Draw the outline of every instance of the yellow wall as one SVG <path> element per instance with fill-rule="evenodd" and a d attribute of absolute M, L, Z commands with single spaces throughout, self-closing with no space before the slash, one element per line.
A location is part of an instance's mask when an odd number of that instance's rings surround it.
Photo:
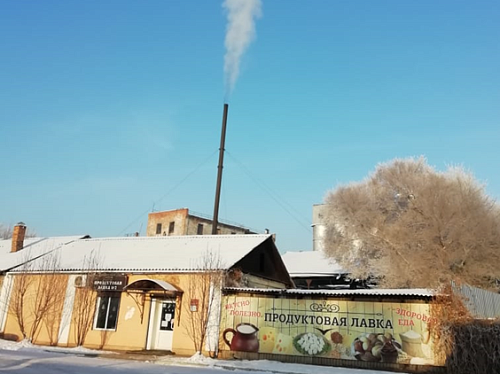
<path fill-rule="evenodd" d="M 145 302 L 142 323 L 139 308 L 132 296 L 122 291 L 118 314 L 117 326 L 115 331 L 105 330 L 97 330 L 93 329 L 93 323 L 91 329 L 87 335 L 84 346 L 89 348 L 115 350 L 141 350 L 146 348 L 146 339 L 148 326 L 150 302 L 148 298 Z M 72 326 L 72 333 L 69 335 L 73 346 L 75 344 L 75 326 Z M 129 284 L 138 278 L 136 276 L 129 276 Z"/>
<path fill-rule="evenodd" d="M 118 314 L 117 327 L 115 331 L 93 330 L 93 324 L 86 337 L 84 346 L 90 348 L 112 350 L 142 350 L 146 349 L 150 316 L 151 297 L 146 297 L 141 323 L 141 314 L 138 306 L 131 295 L 122 291 Z M 146 278 L 166 281 L 183 292 L 176 299 L 175 324 L 172 345 L 172 351 L 179 355 L 192 355 L 195 351 L 193 342 L 189 332 L 189 326 L 193 313 L 203 313 L 202 309 L 196 312 L 190 311 L 190 299 L 201 299 L 200 290 L 205 289 L 208 294 L 208 287 L 199 287 L 196 294 L 190 295 L 190 278 L 197 276 L 190 273 L 184 274 L 136 274 L 128 276 L 128 284 L 140 279 Z M 61 296 L 56 306 L 56 311 L 54 315 L 56 320 L 52 327 L 52 339 L 44 322 L 40 327 L 38 335 L 33 338 L 33 343 L 44 345 L 55 344 L 59 330 L 69 275 L 61 274 L 50 283 L 57 289 Z M 31 282 L 28 289 L 24 310 L 26 321 L 26 329 L 29 333 L 32 326 L 34 302 L 38 282 L 43 279 L 40 275 L 28 276 Z M 9 313 L 6 323 L 5 333 L 16 335 L 20 340 L 23 336 L 13 314 Z M 62 345 L 72 347 L 77 345 L 75 320 L 71 318 L 68 341 Z M 23 277 L 27 279 L 25 275 L 14 275 L 14 285 Z M 94 314 L 96 302 L 91 302 L 92 314 Z M 11 305 L 14 301 L 15 289 L 11 301 Z M 162 299 L 163 295 L 158 294 L 158 299 Z M 76 313 L 75 308 L 71 313 Z M 201 281 L 198 276 L 197 281 Z"/>
<path fill-rule="evenodd" d="M 146 349 L 148 329 L 149 325 L 151 301 L 151 297 L 148 296 L 145 301 L 142 324 L 139 308 L 132 297 L 126 292 L 122 292 L 118 316 L 117 327 L 115 331 L 107 331 L 90 329 L 83 346 L 96 349 L 101 348 L 109 350 L 141 350 Z M 194 353 L 193 343 L 189 336 L 186 326 L 188 322 L 189 304 L 187 292 L 176 299 L 175 323 L 172 346 L 172 350 L 177 354 L 181 355 L 185 354 L 190 355 Z M 127 278 L 129 284 L 137 280 L 146 278 L 166 281 L 181 290 L 187 290 L 189 286 L 189 280 L 190 274 L 149 274 L 145 275 L 131 275 Z M 70 334 L 70 346 L 75 346 L 75 326 L 72 326 Z M 158 299 L 162 296 L 158 294 Z"/>
<path fill-rule="evenodd" d="M 11 310 L 11 306 L 14 301 L 15 297 L 14 295 L 14 291 L 12 291 L 9 307 L 9 310 L 6 319 L 4 333 L 9 336 L 9 340 L 23 340 L 23 335 L 19 327 L 16 319 Z M 13 277 L 14 286 L 17 279 L 17 277 Z"/>
<path fill-rule="evenodd" d="M 79 313 L 75 304 L 76 303 L 76 299 L 79 297 L 78 292 L 81 290 L 75 289 L 75 299 L 73 305 L 72 311 L 71 312 L 72 314 L 70 320 L 70 324 L 68 340 L 66 346 L 73 347 L 77 346 L 77 330 L 76 323 L 74 319 L 75 317 L 75 313 Z M 92 308 L 96 309 L 95 308 L 95 302 L 92 302 Z M 92 297 L 96 297 L 95 292 L 93 292 Z M 93 315 L 94 311 L 92 311 L 92 315 Z M 92 316 L 92 321 L 93 321 L 93 317 Z"/>
<path fill-rule="evenodd" d="M 4 332 L 12 338 L 17 336 L 18 340 L 22 340 L 23 336 L 18 321 L 14 312 L 13 306 L 17 300 L 23 299 L 23 311 L 22 313 L 25 327 L 24 329 L 27 334 L 27 338 L 38 344 L 47 345 L 56 343 L 57 337 L 68 276 L 63 274 L 35 275 L 24 275 L 20 274 L 13 277 L 14 285 L 12 291 L 5 329 Z M 34 311 L 36 307 L 37 295 L 41 295 L 41 284 L 50 284 L 50 292 L 55 296 L 52 306 L 43 319 L 34 335 L 31 334 L 33 325 L 35 318 Z M 22 299 L 21 292 L 24 288 L 27 291 Z"/>
<path fill-rule="evenodd" d="M 182 296 L 182 304 L 180 310 L 180 315 L 179 324 L 176 324 L 176 330 L 174 331 L 173 344 L 173 350 L 176 354 L 183 355 L 192 355 L 195 351 L 194 344 L 189 332 L 189 326 L 193 313 L 202 313 L 202 311 L 194 312 L 190 311 L 190 305 L 191 299 L 200 299 L 201 295 L 199 294 L 191 295 L 189 291 L 190 285 L 189 286 L 190 277 L 196 277 L 196 274 L 186 274 L 179 278 L 179 288 L 185 291 Z M 201 290 L 204 287 L 200 287 Z"/>
<path fill-rule="evenodd" d="M 57 292 L 58 297 L 54 305 L 50 308 L 50 312 L 48 312 L 41 328 L 40 334 L 36 337 L 34 341 L 36 344 L 51 345 L 57 345 L 59 331 L 64 301 L 68 279 L 68 275 L 63 274 L 59 274 L 41 281 L 42 282 L 49 282 L 53 292 Z"/>

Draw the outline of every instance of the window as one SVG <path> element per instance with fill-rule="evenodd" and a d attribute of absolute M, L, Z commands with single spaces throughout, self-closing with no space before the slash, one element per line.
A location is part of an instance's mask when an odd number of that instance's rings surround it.
<path fill-rule="evenodd" d="M 203 224 L 198 224 L 197 229 L 197 235 L 203 235 Z"/>
<path fill-rule="evenodd" d="M 173 233 L 174 231 L 175 226 L 175 222 L 170 222 L 169 225 L 169 235 Z"/>
<path fill-rule="evenodd" d="M 97 304 L 97 311 L 94 323 L 94 329 L 112 330 L 116 330 L 117 321 L 118 317 L 118 312 L 120 300 L 120 295 L 112 295 L 103 295 L 98 297 Z"/>
<path fill-rule="evenodd" d="M 156 228 L 156 233 L 157 235 L 161 234 L 162 230 L 162 225 L 161 223 L 157 223 Z"/>
<path fill-rule="evenodd" d="M 163 302 L 162 304 L 161 319 L 162 322 L 160 326 L 160 330 L 165 331 L 173 331 L 174 327 L 175 319 L 175 303 L 171 302 Z"/>

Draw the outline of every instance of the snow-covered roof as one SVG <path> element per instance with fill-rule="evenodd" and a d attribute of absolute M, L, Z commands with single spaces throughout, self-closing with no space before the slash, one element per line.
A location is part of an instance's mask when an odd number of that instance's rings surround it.
<path fill-rule="evenodd" d="M 76 272 L 89 270 L 89 260 L 93 257 L 97 265 L 93 270 L 106 271 L 151 272 L 172 272 L 193 271 L 199 269 L 200 261 L 208 251 L 219 257 L 221 262 L 221 268 L 228 269 L 255 248 L 268 239 L 272 240 L 270 235 L 216 235 L 182 236 L 136 237 L 121 237 L 84 239 L 69 243 L 57 251 L 58 261 L 57 271 L 72 271 Z M 42 261 L 37 262 L 39 267 L 33 270 L 43 270 Z"/>
<path fill-rule="evenodd" d="M 430 297 L 435 296 L 435 291 L 428 289 L 423 289 L 419 288 L 413 289 L 347 289 L 325 290 L 288 289 L 263 289 L 226 287 L 225 290 L 231 292 L 257 293 L 268 294 L 291 295 L 315 295 L 339 297 L 344 297 L 357 295 L 364 296 L 393 296 Z"/>
<path fill-rule="evenodd" d="M 341 268 L 333 259 L 326 257 L 322 251 L 303 251 L 299 252 L 287 252 L 282 255 L 283 261 L 291 277 L 307 277 L 334 275 L 343 274 L 347 274 L 348 272 Z"/>
<path fill-rule="evenodd" d="M 85 237 L 83 234 L 78 236 L 47 237 L 26 238 L 22 249 L 16 252 L 11 252 L 12 239 L 8 239 L 0 240 L 0 271 L 5 271 L 21 265 L 30 260 L 34 259 L 57 249 L 64 245 Z"/>

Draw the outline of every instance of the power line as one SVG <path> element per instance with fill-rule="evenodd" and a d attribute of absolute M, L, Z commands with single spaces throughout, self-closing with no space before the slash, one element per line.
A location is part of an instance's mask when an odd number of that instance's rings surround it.
<path fill-rule="evenodd" d="M 153 202 L 153 207 L 159 203 L 181 185 L 201 168 L 205 164 L 218 152 L 218 149 L 205 159 L 189 173 L 175 185 L 162 196 L 158 199 Z M 128 230 L 130 226 L 134 224 L 146 214 L 150 211 L 148 207 L 148 209 L 142 213 L 125 227 L 118 235 L 119 236 Z"/>
<path fill-rule="evenodd" d="M 301 226 L 311 233 L 310 224 L 308 220 L 303 218 L 299 212 L 290 204 L 283 199 L 261 180 L 254 176 L 246 166 L 241 162 L 234 157 L 230 152 L 226 150 L 226 153 L 242 170 L 251 179 L 265 192 L 286 212 Z M 291 210 L 295 211 L 294 215 L 290 210 Z"/>

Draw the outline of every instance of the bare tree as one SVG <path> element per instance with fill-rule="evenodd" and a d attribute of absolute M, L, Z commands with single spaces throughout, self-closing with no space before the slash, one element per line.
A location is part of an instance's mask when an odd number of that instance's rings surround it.
<path fill-rule="evenodd" d="M 187 310 L 186 327 L 189 336 L 193 343 L 195 351 L 201 353 L 206 339 L 210 324 L 219 313 L 216 307 L 218 297 L 225 275 L 225 273 L 219 253 L 211 251 L 207 251 L 199 260 L 196 266 L 196 273 L 192 274 L 189 278 L 188 288 L 184 295 L 185 299 L 184 305 Z"/>
<path fill-rule="evenodd" d="M 12 228 L 3 224 L 0 224 L 0 239 L 7 239 L 11 238 L 12 234 Z"/>
<path fill-rule="evenodd" d="M 76 289 L 72 318 L 75 328 L 75 338 L 77 346 L 82 346 L 85 342 L 88 333 L 92 327 L 94 317 L 97 294 L 91 287 L 92 280 L 100 264 L 100 259 L 97 253 L 93 251 L 90 255 L 84 259 L 82 281 L 82 286 Z"/>
<path fill-rule="evenodd" d="M 58 332 L 60 325 L 62 312 L 61 308 L 63 307 L 66 289 L 66 282 L 62 282 L 61 279 L 54 279 L 55 282 L 52 283 L 53 288 L 53 292 L 52 302 L 47 304 L 46 311 L 42 317 L 42 321 L 45 326 L 49 340 L 49 344 L 53 346 L 58 344 L 59 337 Z"/>
<path fill-rule="evenodd" d="M 9 312 L 14 318 L 24 339 L 29 338 L 29 329 L 28 324 L 29 320 L 28 307 L 29 294 L 30 288 L 34 281 L 34 276 L 31 271 L 33 266 L 33 263 L 29 261 L 25 261 L 23 265 L 19 268 L 19 272 L 13 277 L 13 285 L 9 307 Z"/>
<path fill-rule="evenodd" d="M 0 223 L 0 239 L 8 239 L 12 238 L 13 231 L 13 227 L 11 225 L 7 225 Z M 36 237 L 37 235 L 36 231 L 29 228 L 28 229 L 25 236 L 26 237 Z"/>
<path fill-rule="evenodd" d="M 35 341 L 40 331 L 41 326 L 45 322 L 50 336 L 51 344 L 55 343 L 52 339 L 54 335 L 53 332 L 56 328 L 56 322 L 59 320 L 60 312 L 64 297 L 65 283 L 61 281 L 61 276 L 58 272 L 59 266 L 59 260 L 56 254 L 49 254 L 32 261 L 29 252 L 26 252 L 23 257 L 24 264 L 16 271 L 9 310 L 14 317 L 22 334 L 24 339 Z"/>
<path fill-rule="evenodd" d="M 36 340 L 43 318 L 52 305 L 54 294 L 51 292 L 52 288 L 52 283 L 48 283 L 45 281 L 54 282 L 53 277 L 49 276 L 54 274 L 54 270 L 57 265 L 57 259 L 49 255 L 37 260 L 43 264 L 41 264 L 42 272 L 48 271 L 49 275 L 42 273 L 33 277 L 29 303 L 30 308 L 31 326 L 29 332 L 29 337 L 32 341 Z"/>
<path fill-rule="evenodd" d="M 41 257 L 37 271 L 41 272 L 34 279 L 33 284 L 34 292 L 31 300 L 32 318 L 32 322 L 30 332 L 30 336 L 33 341 L 37 339 L 42 324 L 45 324 L 51 345 L 57 344 L 57 336 L 58 322 L 60 321 L 61 309 L 64 301 L 66 285 L 66 277 L 59 273 L 59 259 L 56 253 Z"/>
<path fill-rule="evenodd" d="M 482 185 L 476 181 L 472 175 L 461 168 L 452 167 L 444 172 L 438 172 L 427 164 L 424 158 L 392 161 L 378 166 L 373 174 L 362 182 L 339 187 L 327 194 L 325 201 L 326 207 L 325 212 L 326 218 L 325 253 L 335 259 L 356 277 L 376 276 L 385 287 L 438 287 L 452 280 L 465 282 L 479 287 L 494 288 L 500 276 L 500 209 L 494 200 L 487 196 Z"/>
<path fill-rule="evenodd" d="M 102 350 L 107 343 L 110 337 L 113 332 L 109 330 L 105 329 L 100 331 L 100 342 L 99 349 Z"/>

